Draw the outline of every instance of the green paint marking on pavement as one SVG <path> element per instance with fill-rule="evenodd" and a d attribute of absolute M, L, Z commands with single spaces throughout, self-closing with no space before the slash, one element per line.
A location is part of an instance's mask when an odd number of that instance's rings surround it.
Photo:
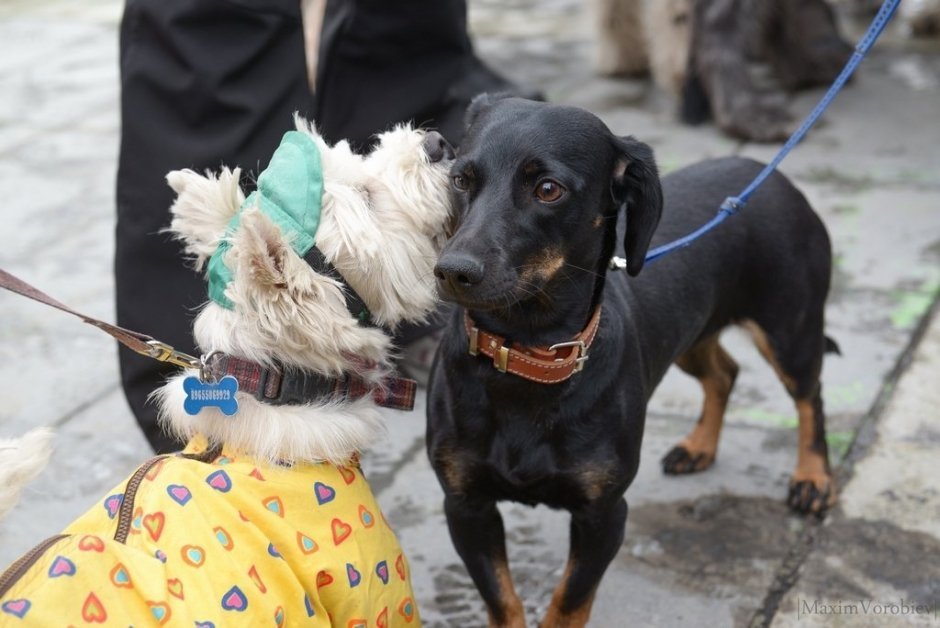
<path fill-rule="evenodd" d="M 811 168 L 804 176 L 809 182 L 820 184 L 827 184 L 839 188 L 854 192 L 860 192 L 869 189 L 874 185 L 874 181 L 870 176 L 864 175 L 857 175 L 841 172 L 831 167 L 822 167 L 820 168 Z"/>
<path fill-rule="evenodd" d="M 854 404 L 860 400 L 865 392 L 865 386 L 863 382 L 857 380 L 845 385 L 826 386 L 824 389 L 824 398 L 827 406 L 841 406 Z"/>
<path fill-rule="evenodd" d="M 768 411 L 758 408 L 752 408 L 743 411 L 743 416 L 748 419 L 764 423 L 769 423 L 779 427 L 790 428 L 798 426 L 798 421 L 794 416 L 781 414 Z"/>
<path fill-rule="evenodd" d="M 837 460 L 843 459 L 854 437 L 854 433 L 849 431 L 837 431 L 826 434 L 826 442 L 829 447 L 831 456 Z"/>
<path fill-rule="evenodd" d="M 832 212 L 835 214 L 845 216 L 857 216 L 861 211 L 861 207 L 855 204 L 841 203 L 842 204 L 837 204 L 832 207 Z"/>
<path fill-rule="evenodd" d="M 897 303 L 890 315 L 891 322 L 894 328 L 900 330 L 907 330 L 913 328 L 929 308 L 931 304 L 940 292 L 940 279 L 932 278 L 924 281 L 918 289 L 904 292 L 896 292 L 891 295 Z"/>
<path fill-rule="evenodd" d="M 667 157 L 657 162 L 657 164 L 660 174 L 667 174 L 679 169 L 683 164 L 683 162 L 674 158 Z"/>
<path fill-rule="evenodd" d="M 940 239 L 935 241 L 925 249 L 926 253 L 932 256 L 940 256 Z"/>
<path fill-rule="evenodd" d="M 897 177 L 900 182 L 908 185 L 913 184 L 934 183 L 936 180 L 936 172 L 930 170 L 922 171 L 920 170 L 916 171 L 907 169 L 903 169 L 898 172 Z"/>

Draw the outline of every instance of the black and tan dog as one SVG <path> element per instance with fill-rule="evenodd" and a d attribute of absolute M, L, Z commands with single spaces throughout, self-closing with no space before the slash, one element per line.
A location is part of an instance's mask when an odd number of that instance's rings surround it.
<path fill-rule="evenodd" d="M 630 137 L 617 137 L 595 116 L 582 110 L 515 99 L 481 97 L 469 108 L 467 133 L 451 172 L 459 225 L 434 269 L 443 296 L 459 304 L 442 342 L 432 374 L 428 410 L 428 455 L 446 494 L 445 509 L 452 540 L 487 605 L 492 625 L 525 626 L 523 607 L 513 588 L 507 565 L 503 525 L 495 503 L 505 499 L 571 511 L 570 559 L 542 626 L 582 626 L 587 620 L 596 587 L 623 540 L 627 508 L 623 495 L 637 473 L 647 402 L 671 363 L 699 379 L 706 395 L 699 423 L 662 461 L 666 473 L 701 472 L 713 463 L 725 409 L 738 367 L 718 343 L 718 333 L 729 324 L 745 325 L 795 401 L 799 417 L 799 458 L 790 486 L 789 504 L 799 512 L 823 512 L 836 496 L 828 463 L 820 386 L 823 353 L 833 345 L 823 334 L 824 304 L 829 285 L 831 253 L 826 229 L 800 192 L 780 174 L 773 174 L 752 198 L 746 209 L 685 251 L 668 256 L 640 273 L 648 247 L 686 234 L 710 219 L 725 197 L 745 187 L 761 165 L 743 158 L 714 159 L 659 179 L 650 147 Z M 630 277 L 607 274 L 608 262 L 614 254 L 626 255 Z"/>

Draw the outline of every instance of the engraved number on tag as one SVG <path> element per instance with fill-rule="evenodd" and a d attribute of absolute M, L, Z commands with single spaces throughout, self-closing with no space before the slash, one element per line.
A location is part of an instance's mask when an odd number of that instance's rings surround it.
<path fill-rule="evenodd" d="M 229 416 L 234 415 L 238 409 L 238 403 L 235 395 L 238 389 L 238 382 L 233 376 L 225 376 L 218 383 L 202 382 L 198 377 L 190 376 L 183 380 L 183 385 L 186 396 L 183 406 L 185 413 L 196 416 L 204 407 L 218 407 L 223 414 Z"/>

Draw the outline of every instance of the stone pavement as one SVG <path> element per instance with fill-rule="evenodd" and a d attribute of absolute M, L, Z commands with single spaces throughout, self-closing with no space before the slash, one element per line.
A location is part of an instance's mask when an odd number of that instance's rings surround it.
<path fill-rule="evenodd" d="M 742 366 L 716 466 L 700 476 L 668 479 L 659 472 L 658 459 L 689 429 L 700 408 L 698 384 L 678 373 L 669 374 L 651 404 L 640 475 L 627 494 L 631 509 L 624 543 L 598 592 L 591 625 L 897 625 L 909 622 L 940 626 L 940 315 L 936 315 L 940 271 L 940 46 L 909 43 L 890 31 L 810 138 L 790 156 L 781 169 L 794 179 L 826 221 L 835 248 L 836 268 L 828 312 L 828 333 L 840 342 L 844 356 L 827 359 L 823 380 L 830 444 L 843 486 L 840 506 L 822 524 L 790 515 L 783 502 L 796 450 L 796 412 L 773 374 L 739 331 L 728 331 L 723 342 Z M 121 7 L 117 0 L 5 0 L 0 9 L 0 183 L 7 199 L 0 207 L 3 240 L 0 265 L 85 313 L 112 321 L 113 188 L 119 127 L 117 111 L 117 28 Z M 91 505 L 149 454 L 119 391 L 115 347 L 104 335 L 70 317 L 12 295 L 0 293 L 0 435 L 13 436 L 39 424 L 57 426 L 56 453 L 48 470 L 29 488 L 20 506 L 0 524 L 0 564 L 4 565 Z M 578 0 L 471 0 L 471 23 L 481 55 L 512 78 L 541 87 L 554 100 L 587 107 L 602 116 L 613 130 L 651 143 L 665 172 L 702 158 L 732 153 L 768 159 L 777 147 L 747 145 L 722 137 L 710 127 L 688 128 L 675 124 L 670 102 L 643 81 L 612 81 L 590 75 L 590 25 Z M 411 415 L 389 414 L 390 442 L 364 459 L 371 481 L 413 562 L 418 600 L 427 625 L 482 625 L 482 606 L 447 536 L 438 488 L 424 456 L 423 404 Z M 532 622 L 545 609 L 567 552 L 567 518 L 563 513 L 504 504 L 511 568 Z M 820 94 L 800 94 L 790 105 L 795 114 L 804 115 Z"/>

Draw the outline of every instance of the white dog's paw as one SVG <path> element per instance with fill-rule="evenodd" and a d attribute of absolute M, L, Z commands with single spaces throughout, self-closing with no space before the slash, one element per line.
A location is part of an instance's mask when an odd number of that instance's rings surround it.
<path fill-rule="evenodd" d="M 46 466 L 52 452 L 51 443 L 55 433 L 49 428 L 36 428 L 19 438 L 7 439 L 0 439 L 0 518 L 16 504 L 22 491 Z"/>

